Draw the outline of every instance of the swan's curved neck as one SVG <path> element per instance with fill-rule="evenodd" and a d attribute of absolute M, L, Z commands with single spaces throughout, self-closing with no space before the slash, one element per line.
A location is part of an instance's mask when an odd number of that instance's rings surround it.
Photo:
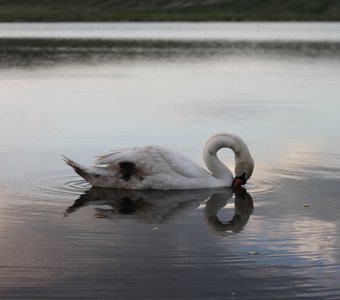
<path fill-rule="evenodd" d="M 244 159 L 247 154 L 250 155 L 247 147 L 243 141 L 237 136 L 229 134 L 219 134 L 210 138 L 207 142 L 204 148 L 203 154 L 203 158 L 205 163 L 207 167 L 215 177 L 219 179 L 228 181 L 233 180 L 234 177 L 231 171 L 221 162 L 217 156 L 217 152 L 222 148 L 230 148 L 234 152 L 235 156 L 235 163 L 236 169 L 239 162 Z"/>

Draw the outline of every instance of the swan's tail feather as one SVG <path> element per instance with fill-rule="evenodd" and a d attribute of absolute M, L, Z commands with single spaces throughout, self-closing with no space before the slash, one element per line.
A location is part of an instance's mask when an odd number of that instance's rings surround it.
<path fill-rule="evenodd" d="M 82 177 L 87 180 L 89 176 L 88 171 L 87 173 L 86 167 L 83 166 L 70 159 L 63 155 L 62 156 L 62 157 L 66 164 L 73 168 L 76 173 Z"/>

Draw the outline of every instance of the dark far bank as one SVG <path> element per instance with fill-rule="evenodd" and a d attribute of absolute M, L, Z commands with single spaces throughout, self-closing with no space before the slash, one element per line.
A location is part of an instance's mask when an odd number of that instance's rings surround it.
<path fill-rule="evenodd" d="M 259 0 L 219 0 L 213 1 L 209 0 L 193 1 L 146 0 L 148 1 L 129 0 L 125 1 L 114 0 L 12 0 L 0 0 L 0 22 L 98 22 L 121 21 L 340 21 L 340 0 L 271 0 L 267 1 Z"/>

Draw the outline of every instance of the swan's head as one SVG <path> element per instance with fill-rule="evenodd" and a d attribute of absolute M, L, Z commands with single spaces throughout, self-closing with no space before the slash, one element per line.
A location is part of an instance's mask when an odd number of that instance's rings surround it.
<path fill-rule="evenodd" d="M 235 167 L 235 177 L 232 184 L 232 188 L 236 188 L 246 184 L 248 180 L 251 176 L 253 172 L 254 166 L 254 162 L 251 156 L 249 155 L 246 160 L 237 163 Z"/>

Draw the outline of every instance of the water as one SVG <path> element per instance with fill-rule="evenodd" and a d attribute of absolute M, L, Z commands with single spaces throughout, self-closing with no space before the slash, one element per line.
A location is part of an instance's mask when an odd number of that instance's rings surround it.
<path fill-rule="evenodd" d="M 330 22 L 316 23 L 290 22 L 286 23 L 280 22 L 275 23 L 261 22 L 231 22 L 227 23 L 219 22 L 195 23 L 186 22 L 140 23 L 131 23 L 119 22 L 117 23 L 47 23 L 42 25 L 39 23 L 2 23 L 0 30 L 0 37 L 39 38 L 91 38 L 114 39 L 133 39 L 192 40 L 240 40 L 253 41 L 266 40 L 275 41 L 279 40 L 300 41 L 316 41 L 339 42 L 340 36 L 340 24 L 336 22 Z"/>
<path fill-rule="evenodd" d="M 316 23 L 168 24 L 0 24 L 0 88 L 1 92 L 0 129 L 0 294 L 2 299 L 110 299 L 114 296 L 118 299 L 338 299 L 340 295 L 339 215 L 340 147 L 339 119 L 340 37 L 337 23 Z M 202 165 L 201 152 L 205 140 L 217 131 L 238 133 L 247 143 L 255 160 L 255 171 L 245 190 L 236 196 L 229 189 L 173 192 L 133 192 L 93 189 L 62 162 L 60 154 L 65 154 L 85 164 L 91 164 L 93 156 L 117 147 L 158 144 L 180 151 Z M 232 153 L 221 150 L 221 159 L 229 165 L 233 164 Z"/>

